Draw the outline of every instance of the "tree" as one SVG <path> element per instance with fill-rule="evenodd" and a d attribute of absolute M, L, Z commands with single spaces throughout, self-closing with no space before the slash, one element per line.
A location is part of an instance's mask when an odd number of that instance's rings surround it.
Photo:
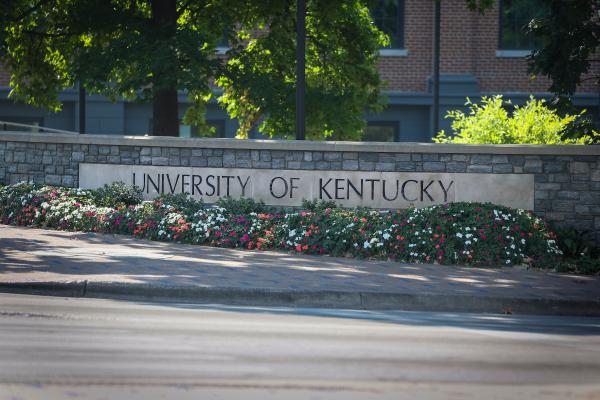
<path fill-rule="evenodd" d="M 600 59 L 592 59 L 600 44 L 600 0 L 548 0 L 549 11 L 546 17 L 532 20 L 528 27 L 528 31 L 542 39 L 543 47 L 539 49 L 535 49 L 529 57 L 529 69 L 532 74 L 548 76 L 552 82 L 549 90 L 556 95 L 558 100 L 570 102 L 570 97 L 575 93 L 577 86 L 584 80 L 583 76 L 589 72 L 593 62 L 600 62 Z M 600 86 L 600 74 L 584 79 L 594 79 Z"/>
<path fill-rule="evenodd" d="M 528 57 L 529 72 L 534 75 L 545 75 L 552 81 L 549 91 L 555 94 L 555 106 L 564 111 L 568 111 L 570 107 L 570 100 L 578 85 L 582 83 L 583 79 L 594 79 L 600 86 L 600 74 L 594 76 L 583 77 L 589 73 L 593 62 L 600 62 L 600 59 L 593 59 L 600 44 L 600 0 L 546 0 L 548 11 L 544 18 L 533 18 L 524 29 L 528 33 L 537 36 L 543 44 L 541 48 L 533 50 Z M 494 0 L 466 0 L 469 8 L 483 13 L 494 4 Z"/>
<path fill-rule="evenodd" d="M 115 100 L 120 97 L 153 102 L 153 135 L 178 135 L 178 90 L 186 90 L 192 102 L 184 119 L 205 128 L 204 119 L 205 103 L 213 94 L 212 81 L 222 85 L 224 93 L 220 101 L 241 123 L 240 136 L 245 136 L 251 127 L 257 124 L 268 134 L 287 135 L 294 117 L 290 94 L 294 89 L 293 61 L 295 0 L 217 0 L 209 1 L 175 0 L 4 0 L 1 11 L 0 56 L 11 72 L 12 97 L 33 105 L 59 110 L 58 92 L 80 81 L 89 92 L 101 93 Z M 365 108 L 378 108 L 380 81 L 375 70 L 375 50 L 385 43 L 385 37 L 372 23 L 365 5 L 356 0 L 313 0 L 308 2 L 307 104 L 310 138 L 320 138 L 335 133 L 335 138 L 354 137 L 362 126 L 360 116 Z M 227 63 L 216 55 L 216 47 L 225 34 L 232 46 Z"/>

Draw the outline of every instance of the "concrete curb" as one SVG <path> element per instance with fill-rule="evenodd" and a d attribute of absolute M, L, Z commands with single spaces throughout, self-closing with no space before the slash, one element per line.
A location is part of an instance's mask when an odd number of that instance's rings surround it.
<path fill-rule="evenodd" d="M 462 295 L 392 293 L 370 292 L 316 291 L 230 288 L 224 287 L 214 287 L 178 286 L 108 282 L 69 281 L 71 282 L 0 282 L 0 292 L 67 297 L 103 298 L 144 301 L 158 301 L 249 306 L 277 306 L 282 307 L 384 310 L 454 312 L 534 314 L 543 315 L 600 316 L 600 301 L 584 300 L 529 298 L 508 298 Z"/>

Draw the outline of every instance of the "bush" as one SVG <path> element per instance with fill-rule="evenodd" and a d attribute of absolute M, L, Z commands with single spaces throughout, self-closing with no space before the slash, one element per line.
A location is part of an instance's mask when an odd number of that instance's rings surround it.
<path fill-rule="evenodd" d="M 598 134 L 592 130 L 589 135 L 578 136 L 572 132 L 581 122 L 584 114 L 560 116 L 553 110 L 547 107 L 544 100 L 535 100 L 532 96 L 524 106 L 515 106 L 511 116 L 505 107 L 511 106 L 510 100 L 505 102 L 501 95 L 493 97 L 483 97 L 480 105 L 472 103 L 468 98 L 466 105 L 470 108 L 467 114 L 459 110 L 449 111 L 445 117 L 452 119 L 452 134 L 448 137 L 443 130 L 433 140 L 438 143 L 493 144 L 590 144 L 598 138 Z"/>
<path fill-rule="evenodd" d="M 96 205 L 108 207 L 114 207 L 136 205 L 142 203 L 142 192 L 140 188 L 136 186 L 130 186 L 120 181 L 118 182 L 114 182 L 109 185 L 105 185 L 101 188 L 91 191 Z"/>
<path fill-rule="evenodd" d="M 384 212 L 367 209 L 343 209 L 326 202 L 305 202 L 309 210 L 281 213 L 249 199 L 222 199 L 217 207 L 204 207 L 203 203 L 177 195 L 164 195 L 152 201 L 114 207 L 106 206 L 106 196 L 98 198 L 97 193 L 80 189 L 57 188 L 30 184 L 19 184 L 0 188 L 0 219 L 2 223 L 44 227 L 68 230 L 126 234 L 144 238 L 225 247 L 255 249 L 279 249 L 308 254 L 325 254 L 415 262 L 480 266 L 526 264 L 538 267 L 556 267 L 562 257 L 553 233 L 542 220 L 529 212 L 490 204 L 460 203 Z M 586 261 L 579 270 L 592 270 L 591 262 Z M 115 196 L 121 203 L 124 196 Z M 118 193 L 128 192 L 118 189 Z"/>
<path fill-rule="evenodd" d="M 267 207 L 262 201 L 258 202 L 251 198 L 243 198 L 235 199 L 231 197 L 225 197 L 219 199 L 216 204 L 220 207 L 224 208 L 229 213 L 233 215 L 243 215 L 253 213 L 264 213 L 269 212 L 274 210 L 270 207 Z"/>

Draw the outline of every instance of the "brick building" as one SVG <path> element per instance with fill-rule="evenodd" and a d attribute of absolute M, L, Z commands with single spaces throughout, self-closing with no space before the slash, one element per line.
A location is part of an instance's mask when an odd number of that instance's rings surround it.
<path fill-rule="evenodd" d="M 517 104 L 524 103 L 531 94 L 538 98 L 548 97 L 549 82 L 543 78 L 532 79 L 527 73 L 526 56 L 535 43 L 522 32 L 522 25 L 542 9 L 540 0 L 497 0 L 493 8 L 482 15 L 467 9 L 465 0 L 442 0 L 441 15 L 440 102 L 440 128 L 449 128 L 449 121 L 443 118 L 447 110 L 462 108 L 467 97 L 476 100 L 485 95 L 502 94 Z M 432 93 L 434 0 L 378 0 L 373 10 L 374 21 L 391 37 L 391 46 L 380 51 L 379 72 L 387 84 L 385 91 L 388 99 L 388 108 L 381 113 L 365 115 L 368 125 L 365 135 L 366 140 L 430 141 L 432 131 Z M 102 96 L 88 96 L 86 125 L 88 132 L 95 133 L 136 135 L 146 133 L 150 130 L 151 105 L 126 102 L 111 103 Z M 78 96 L 76 89 L 66 90 L 59 97 L 64 103 L 63 112 L 51 114 L 5 99 L 9 91 L 7 72 L 0 70 L 0 120 L 39 124 L 48 127 L 76 131 L 78 124 Z M 600 121 L 600 88 L 591 79 L 580 86 L 574 100 L 576 106 L 588 109 L 588 113 Z M 208 110 L 207 120 L 216 127 L 219 135 L 229 137 L 235 134 L 237 122 L 229 119 L 224 111 L 213 103 Z M 187 106 L 186 95 L 180 94 L 181 114 Z M 193 133 L 190 127 L 182 126 L 180 134 L 186 137 Z M 600 73 L 600 65 L 594 64 L 595 74 Z"/>

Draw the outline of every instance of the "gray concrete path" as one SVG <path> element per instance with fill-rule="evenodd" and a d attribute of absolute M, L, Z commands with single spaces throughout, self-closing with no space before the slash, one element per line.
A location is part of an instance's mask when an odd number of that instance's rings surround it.
<path fill-rule="evenodd" d="M 228 289 L 260 296 L 269 291 L 279 295 L 269 305 L 276 305 L 277 301 L 295 300 L 283 294 L 304 293 L 304 301 L 296 305 L 327 306 L 351 308 L 368 308 L 443 309 L 450 299 L 460 299 L 461 307 L 450 304 L 448 310 L 497 312 L 510 311 L 545 313 L 543 307 L 550 313 L 562 313 L 557 305 L 571 304 L 569 314 L 581 309 L 581 314 L 600 314 L 600 278 L 531 271 L 516 267 L 496 269 L 413 264 L 267 252 L 236 250 L 141 240 L 117 235 L 65 232 L 0 225 L 0 291 L 15 284 L 36 282 L 81 284 L 81 295 L 105 291 L 110 287 L 119 289 L 120 294 L 136 294 L 131 288 L 143 288 L 142 296 L 154 287 L 161 297 L 169 297 L 168 288 L 179 288 L 180 300 L 191 294 L 190 290 L 205 294 Z M 335 297 L 322 303 L 310 304 L 311 299 L 317 301 L 319 292 L 328 293 Z M 539 310 L 522 307 L 523 301 L 536 304 Z M 490 299 L 507 299 L 503 302 L 485 302 Z M 351 297 L 358 292 L 362 297 Z"/>
<path fill-rule="evenodd" d="M 600 318 L 532 316 L 495 316 L 478 314 L 360 311 L 220 306 L 48 297 L 0 294 L 0 400 L 117 399 L 151 400 L 156 399 L 320 399 L 324 400 L 475 399 L 599 399 L 600 393 Z"/>

